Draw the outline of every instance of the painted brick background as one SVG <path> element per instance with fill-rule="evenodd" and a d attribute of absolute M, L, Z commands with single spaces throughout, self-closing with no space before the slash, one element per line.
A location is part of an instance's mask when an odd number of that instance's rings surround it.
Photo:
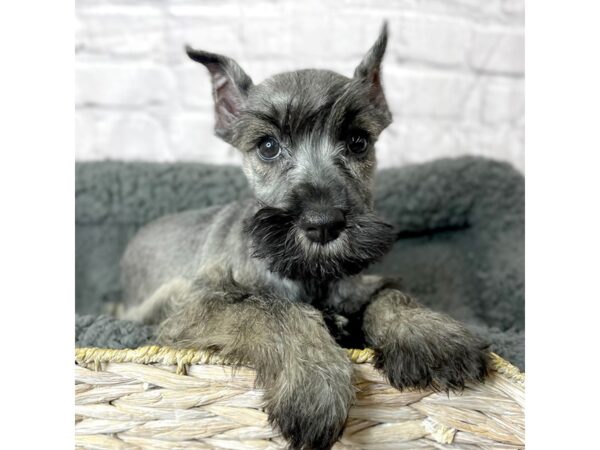
<path fill-rule="evenodd" d="M 212 135 L 213 118 L 209 78 L 204 68 L 187 59 L 182 48 L 185 43 L 235 58 L 256 83 L 277 72 L 307 67 L 328 68 L 349 75 L 376 38 L 384 17 L 390 21 L 390 40 L 384 64 L 384 85 L 395 122 L 382 134 L 378 146 L 380 167 L 430 160 L 437 157 L 470 154 L 484 155 L 509 161 L 524 170 L 524 0 L 340 0 L 336 1 L 292 0 L 76 0 L 76 159 L 81 160 L 111 159 L 161 161 L 198 161 L 214 163 L 239 163 L 238 153 Z"/>

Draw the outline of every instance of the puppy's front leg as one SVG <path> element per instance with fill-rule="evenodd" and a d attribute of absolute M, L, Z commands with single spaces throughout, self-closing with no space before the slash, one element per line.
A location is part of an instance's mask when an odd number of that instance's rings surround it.
<path fill-rule="evenodd" d="M 363 329 L 368 344 L 375 350 L 376 356 L 375 366 L 386 374 L 391 384 L 398 389 L 410 387 L 431 387 L 442 390 L 455 389 L 462 389 L 467 381 L 482 381 L 487 373 L 489 364 L 486 346 L 459 323 L 448 316 L 423 308 L 407 295 L 395 289 L 385 289 L 380 291 L 366 308 L 363 321 Z"/>
<path fill-rule="evenodd" d="M 346 352 L 336 344 L 326 328 L 321 314 L 312 307 L 263 294 L 250 292 L 233 284 L 222 289 L 195 286 L 185 295 L 178 299 L 171 315 L 160 326 L 161 343 L 177 346 L 218 350 L 220 354 L 232 362 L 251 366 L 257 370 L 257 384 L 265 389 L 265 402 L 270 421 L 279 428 L 293 449 L 329 449 L 341 434 L 354 393 L 352 385 L 352 368 Z"/>

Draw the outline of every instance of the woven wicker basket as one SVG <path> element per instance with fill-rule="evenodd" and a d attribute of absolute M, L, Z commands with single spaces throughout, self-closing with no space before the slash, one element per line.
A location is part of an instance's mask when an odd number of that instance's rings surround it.
<path fill-rule="evenodd" d="M 215 355 L 196 351 L 150 346 L 131 350 L 112 350 L 93 348 L 76 349 L 76 448 L 213 449 L 285 449 L 285 442 L 269 425 L 266 414 L 261 408 L 261 391 L 254 387 L 254 370 L 240 367 L 234 371 Z M 497 355 L 492 354 L 494 372 L 485 384 L 471 385 L 460 394 L 437 393 L 430 391 L 412 391 L 400 392 L 392 388 L 371 365 L 371 350 L 348 350 L 356 373 L 357 398 L 350 411 L 344 434 L 334 449 L 506 449 L 524 448 L 524 375 Z"/>

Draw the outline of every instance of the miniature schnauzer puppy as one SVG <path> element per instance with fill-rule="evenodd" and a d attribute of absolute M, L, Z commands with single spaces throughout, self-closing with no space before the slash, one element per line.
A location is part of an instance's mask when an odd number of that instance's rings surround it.
<path fill-rule="evenodd" d="M 254 197 L 223 206 L 170 215 L 145 226 L 128 246 L 122 261 L 123 289 L 129 318 L 159 324 L 160 340 L 166 345 L 214 350 L 233 363 L 256 368 L 258 385 L 265 389 L 265 407 L 272 424 L 277 427 L 293 449 L 329 449 L 340 436 L 354 395 L 351 362 L 342 346 L 371 347 L 375 352 L 375 364 L 396 388 L 462 389 L 467 381 L 484 380 L 489 363 L 485 345 L 453 319 L 420 306 L 391 279 L 361 274 L 368 265 L 382 257 L 395 241 L 394 228 L 376 216 L 373 202 L 374 146 L 380 133 L 392 122 L 382 87 L 381 64 L 387 41 L 387 25 L 350 78 L 325 70 L 302 70 L 276 75 L 256 85 L 235 61 L 227 57 L 186 47 L 189 57 L 207 68 L 212 80 L 217 135 L 241 151 L 243 167 Z"/>

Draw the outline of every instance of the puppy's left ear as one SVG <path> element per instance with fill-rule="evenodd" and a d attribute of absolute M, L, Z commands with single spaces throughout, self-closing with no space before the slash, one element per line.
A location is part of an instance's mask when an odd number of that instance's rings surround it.
<path fill-rule="evenodd" d="M 225 56 L 194 49 L 186 45 L 186 53 L 191 59 L 204 65 L 208 70 L 211 76 L 215 115 L 215 134 L 227 142 L 231 142 L 232 130 L 232 125 L 239 115 L 246 102 L 249 90 L 253 85 L 252 80 L 234 60 Z"/>
<path fill-rule="evenodd" d="M 385 21 L 380 32 L 379 36 L 374 44 L 364 57 L 354 72 L 354 79 L 356 79 L 369 83 L 369 88 L 370 98 L 375 104 L 379 108 L 386 113 L 391 122 L 391 115 L 384 95 L 381 78 L 381 64 L 386 49 L 388 37 L 388 32 L 387 21 Z"/>

